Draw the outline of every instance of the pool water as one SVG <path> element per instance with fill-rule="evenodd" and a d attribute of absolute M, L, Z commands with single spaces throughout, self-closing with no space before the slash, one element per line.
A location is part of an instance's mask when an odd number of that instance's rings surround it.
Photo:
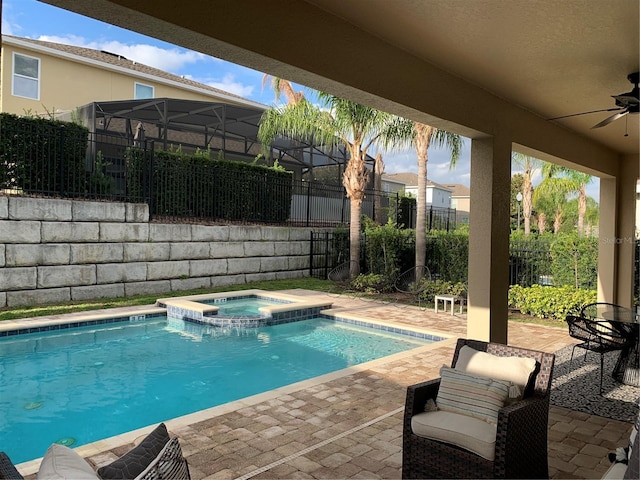
<path fill-rule="evenodd" d="M 57 442 L 74 447 L 228 402 L 426 344 L 431 341 L 325 319 L 312 319 L 259 328 L 228 330 L 161 317 L 142 321 L 7 337 L 0 340 L 0 448 L 17 463 L 43 456 L 50 443 Z"/>
<path fill-rule="evenodd" d="M 255 297 L 239 297 L 241 298 L 227 299 L 222 299 L 222 301 L 207 301 L 202 303 L 215 305 L 219 308 L 218 315 L 233 316 L 255 316 L 261 314 L 260 307 L 279 305 L 289 302 L 281 302 Z"/>

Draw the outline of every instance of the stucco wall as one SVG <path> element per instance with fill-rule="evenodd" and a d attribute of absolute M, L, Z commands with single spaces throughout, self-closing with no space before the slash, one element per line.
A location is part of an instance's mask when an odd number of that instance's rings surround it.
<path fill-rule="evenodd" d="M 148 205 L 30 198 L 0 196 L 0 307 L 149 294 L 162 294 L 171 291 L 213 287 L 256 281 L 303 277 L 309 274 L 309 247 L 310 229 L 261 226 L 214 226 L 148 223 Z"/>

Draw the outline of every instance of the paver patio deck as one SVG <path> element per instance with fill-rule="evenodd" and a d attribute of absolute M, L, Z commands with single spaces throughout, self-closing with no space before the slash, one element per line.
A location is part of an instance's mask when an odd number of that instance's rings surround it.
<path fill-rule="evenodd" d="M 456 338 L 466 336 L 466 316 L 397 304 L 390 304 L 339 295 L 329 295 L 334 305 L 332 311 L 410 326 L 451 335 L 450 339 L 356 367 L 310 380 L 166 422 L 171 433 L 179 436 L 193 479 L 337 479 L 345 478 L 368 479 L 397 479 L 401 477 L 402 417 L 407 385 L 437 377 L 440 366 L 450 364 Z M 600 478 L 608 467 L 607 453 L 626 443 L 631 429 L 630 424 L 552 406 L 549 421 L 549 458 L 551 479 Z M 509 322 L 509 344 L 551 352 L 573 343 L 565 329 Z M 97 466 L 110 462 L 131 448 L 132 439 L 143 436 L 147 429 L 77 448 L 79 452 Z M 20 465 L 21 472 L 34 478 L 39 460 Z M 285 293 L 309 296 L 328 296 L 307 290 L 290 290 Z"/>

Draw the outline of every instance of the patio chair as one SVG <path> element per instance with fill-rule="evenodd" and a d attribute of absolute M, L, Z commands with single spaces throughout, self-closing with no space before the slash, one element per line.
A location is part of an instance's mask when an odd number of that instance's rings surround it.
<path fill-rule="evenodd" d="M 571 361 L 573 361 L 574 352 L 576 348 L 581 348 L 585 350 L 584 360 L 586 360 L 586 356 L 589 351 L 599 354 L 600 358 L 600 393 L 602 396 L 603 390 L 603 381 L 604 355 L 609 352 L 620 351 L 627 346 L 627 336 L 618 328 L 614 328 L 610 322 L 605 320 L 596 320 L 577 316 L 569 315 L 565 318 L 569 328 L 569 333 L 571 337 L 581 341 L 581 343 L 574 345 L 572 349 Z"/>
<path fill-rule="evenodd" d="M 6 453 L 0 451 L 0 479 L 21 480 L 24 478 L 18 471 Z"/>
<path fill-rule="evenodd" d="M 420 305 L 420 294 L 425 290 L 427 283 L 431 281 L 431 274 L 429 270 L 426 266 L 416 266 L 400 274 L 396 279 L 394 285 L 395 288 L 398 292 L 413 296 L 418 300 L 418 304 Z"/>
<path fill-rule="evenodd" d="M 467 339 L 459 339 L 452 359 L 452 369 L 442 368 L 440 378 L 408 387 L 403 422 L 403 455 L 402 478 L 548 478 L 547 436 L 550 387 L 555 355 L 538 351 Z M 477 397 L 473 392 L 478 384 L 486 384 L 500 392 L 508 384 L 510 395 L 515 384 L 522 386 L 521 395 L 516 395 L 502 406 L 497 402 L 493 406 L 497 419 L 495 424 L 478 418 L 467 407 L 475 399 L 481 402 L 487 392 L 476 391 Z M 462 382 L 453 388 L 443 373 L 466 376 L 472 379 L 469 391 L 461 389 Z M 459 404 L 452 403 L 458 393 L 462 399 Z"/>

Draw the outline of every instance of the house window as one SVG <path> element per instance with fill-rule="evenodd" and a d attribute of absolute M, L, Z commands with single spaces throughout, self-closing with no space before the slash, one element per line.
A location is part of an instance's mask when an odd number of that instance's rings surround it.
<path fill-rule="evenodd" d="M 40 59 L 16 53 L 13 54 L 13 76 L 12 95 L 39 100 L 40 72 Z"/>
<path fill-rule="evenodd" d="M 142 84 L 136 82 L 134 89 L 134 99 L 150 99 L 154 98 L 154 87 L 152 86 Z"/>

